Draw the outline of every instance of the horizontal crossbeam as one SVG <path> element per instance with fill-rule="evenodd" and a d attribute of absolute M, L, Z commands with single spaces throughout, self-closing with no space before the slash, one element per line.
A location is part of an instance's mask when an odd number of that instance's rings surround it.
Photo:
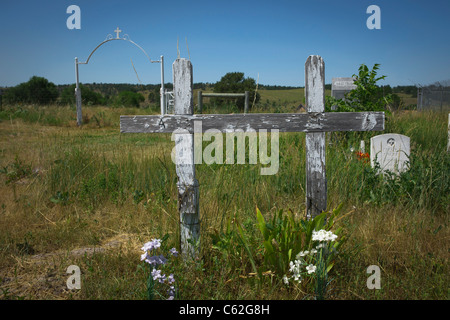
<path fill-rule="evenodd" d="M 280 132 L 321 132 L 344 131 L 380 131 L 384 130 L 384 112 L 332 112 L 328 113 L 316 113 L 252 114 L 218 114 L 196 115 L 147 115 L 125 116 L 120 116 L 120 131 L 123 133 L 171 133 L 179 129 L 192 133 L 197 132 L 203 132 L 210 129 L 215 129 L 222 132 L 272 130 L 276 129 Z"/>
<path fill-rule="evenodd" d="M 202 97 L 219 97 L 232 98 L 245 97 L 245 93 L 202 93 Z"/>

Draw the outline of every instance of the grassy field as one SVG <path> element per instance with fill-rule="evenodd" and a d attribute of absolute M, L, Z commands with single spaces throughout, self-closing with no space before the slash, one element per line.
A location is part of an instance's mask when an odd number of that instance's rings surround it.
<path fill-rule="evenodd" d="M 169 135 L 119 134 L 119 115 L 145 114 L 147 110 L 92 107 L 84 108 L 85 126 L 77 128 L 75 110 L 63 107 L 39 108 L 24 106 L 0 111 L 0 299 L 147 299 L 147 281 L 150 271 L 140 259 L 142 245 L 154 238 L 166 238 L 161 249 L 179 248 L 179 234 L 175 167 L 170 157 L 173 144 Z M 340 249 L 330 275 L 327 299 L 449 299 L 448 285 L 450 156 L 446 151 L 448 114 L 420 112 L 395 112 L 387 119 L 385 131 L 411 136 L 411 170 L 397 179 L 387 180 L 375 175 L 371 167 L 360 160 L 349 150 L 363 140 L 369 145 L 370 137 L 381 133 L 338 133 L 327 135 L 327 157 L 328 203 L 330 210 L 342 205 L 341 212 L 332 229 L 342 228 L 341 236 L 347 239 Z M 262 236 L 257 224 L 256 207 L 268 221 L 279 211 L 290 212 L 297 221 L 305 217 L 305 161 L 304 134 L 280 134 L 280 167 L 277 175 L 263 176 L 259 174 L 262 165 L 197 165 L 197 175 L 200 185 L 201 244 L 199 258 L 187 264 L 175 257 L 166 267 L 176 277 L 177 299 L 315 299 L 311 280 L 287 287 L 283 284 L 282 275 L 274 273 L 265 263 Z M 303 101 L 296 90 L 288 90 L 282 98 L 269 91 L 261 91 L 260 109 L 269 112 L 286 112 Z M 81 271 L 81 290 L 68 290 L 66 269 L 71 265 L 78 265 Z M 372 264 L 381 268 L 381 289 L 367 289 L 367 269 Z M 255 268 L 262 272 L 254 275 Z"/>

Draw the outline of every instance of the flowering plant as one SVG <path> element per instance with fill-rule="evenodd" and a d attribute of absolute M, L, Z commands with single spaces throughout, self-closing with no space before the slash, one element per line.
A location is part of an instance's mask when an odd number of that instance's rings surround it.
<path fill-rule="evenodd" d="M 332 266 L 332 258 L 336 251 L 335 251 L 338 236 L 332 232 L 321 229 L 317 231 L 315 229 L 312 233 L 311 241 L 312 249 L 299 252 L 296 256 L 294 261 L 290 261 L 289 266 L 290 277 L 284 274 L 283 279 L 284 283 L 288 285 L 291 280 L 300 283 L 306 277 L 311 277 L 315 279 L 316 293 L 316 299 L 324 299 L 328 282 L 328 273 Z"/>
<path fill-rule="evenodd" d="M 314 277 L 316 280 L 316 294 L 320 300 L 324 295 L 327 283 L 327 275 L 333 266 L 335 257 L 338 249 L 344 242 L 345 237 L 340 237 L 340 241 L 336 240 L 341 230 L 339 227 L 334 233 L 328 230 L 332 229 L 334 225 L 334 219 L 340 212 L 342 205 L 330 212 L 324 212 L 311 219 L 296 219 L 292 211 L 284 215 L 281 210 L 275 214 L 271 222 L 266 221 L 258 208 L 257 215 L 258 226 L 263 237 L 264 253 L 264 259 L 267 267 L 281 277 L 285 283 L 289 283 L 290 279 L 300 283 L 304 276 Z M 287 274 L 291 275 L 289 278 Z"/>
<path fill-rule="evenodd" d="M 357 159 L 365 163 L 368 163 L 370 159 L 370 157 L 369 153 L 364 153 L 360 151 L 356 151 L 355 153 L 357 157 Z"/>
<path fill-rule="evenodd" d="M 143 252 L 141 255 L 141 260 L 149 264 L 150 270 L 150 274 L 148 280 L 148 298 L 153 299 L 155 294 L 162 296 L 159 292 L 155 290 L 155 286 L 157 283 L 164 284 L 168 287 L 167 292 L 168 300 L 173 300 L 175 297 L 175 279 L 173 274 L 171 274 L 167 277 L 162 271 L 159 267 L 165 265 L 168 260 L 161 254 L 158 255 L 151 252 L 158 250 L 161 246 L 162 239 L 153 239 L 149 242 L 145 243 L 141 249 Z M 178 256 L 178 252 L 175 248 L 171 248 L 169 252 L 171 256 L 176 257 Z"/>

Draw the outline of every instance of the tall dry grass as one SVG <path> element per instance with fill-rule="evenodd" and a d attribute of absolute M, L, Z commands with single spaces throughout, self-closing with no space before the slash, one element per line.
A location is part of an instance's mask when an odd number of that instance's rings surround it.
<path fill-rule="evenodd" d="M 49 123 L 44 112 L 39 120 L 18 116 L 3 117 L 0 124 L 0 285 L 2 298 L 89 299 L 145 299 L 145 270 L 139 267 L 139 247 L 149 239 L 169 235 L 168 245 L 178 246 L 178 212 L 175 168 L 170 159 L 173 143 L 168 135 L 126 135 L 118 133 L 118 117 L 129 110 L 86 108 L 88 116 L 104 114 L 101 122 L 93 121 L 81 128 L 76 127 L 73 114 L 60 115 L 61 123 Z M 331 299 L 447 299 L 448 269 L 449 156 L 446 152 L 447 117 L 443 113 L 397 113 L 388 119 L 386 131 L 410 135 L 412 143 L 413 169 L 400 180 L 385 181 L 378 178 L 350 152 L 350 148 L 378 133 L 328 135 L 327 156 L 327 170 L 329 207 L 334 208 L 343 202 L 343 217 L 339 222 L 349 239 L 332 270 Z M 278 277 L 268 275 L 256 286 L 248 254 L 235 240 L 232 225 L 242 224 L 246 238 L 255 253 L 254 259 L 262 267 L 262 242 L 256 226 L 256 205 L 267 218 L 280 209 L 290 209 L 299 217 L 303 217 L 305 193 L 304 134 L 280 134 L 280 167 L 276 176 L 259 175 L 261 165 L 197 165 L 197 173 L 200 184 L 200 211 L 202 222 L 201 260 L 188 266 L 183 264 L 175 265 L 174 270 L 178 276 L 181 297 L 188 299 L 285 299 L 311 297 L 302 292 L 284 287 Z M 83 274 L 81 291 L 67 291 L 65 269 L 72 264 L 79 265 Z M 366 285 L 367 275 L 366 270 L 369 265 L 381 266 L 382 290 L 369 290 Z M 212 247 L 212 235 L 224 234 L 229 225 L 230 251 L 220 251 Z"/>

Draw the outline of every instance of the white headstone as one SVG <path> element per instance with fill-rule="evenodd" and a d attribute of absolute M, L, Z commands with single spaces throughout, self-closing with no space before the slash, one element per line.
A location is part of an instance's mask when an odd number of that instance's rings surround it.
<path fill-rule="evenodd" d="M 337 99 L 343 99 L 345 98 L 345 94 L 353 90 L 357 87 L 354 83 L 354 79 L 350 77 L 339 77 L 337 78 L 332 78 L 332 96 L 336 98 Z"/>
<path fill-rule="evenodd" d="M 410 153 L 410 137 L 399 134 L 383 134 L 371 138 L 370 157 L 372 168 L 377 163 L 379 164 L 382 171 L 389 171 L 397 174 L 406 171 L 408 168 L 408 164 Z"/>

